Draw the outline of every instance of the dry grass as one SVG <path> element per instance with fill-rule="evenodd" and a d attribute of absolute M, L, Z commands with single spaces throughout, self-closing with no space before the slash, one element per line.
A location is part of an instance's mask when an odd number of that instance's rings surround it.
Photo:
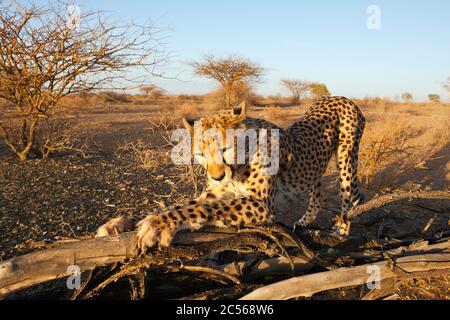
<path fill-rule="evenodd" d="M 376 174 L 383 168 L 397 163 L 402 165 L 398 168 L 401 172 L 405 166 L 408 167 L 411 165 L 408 160 L 412 155 L 415 148 L 412 142 L 420 133 L 419 129 L 415 128 L 410 121 L 404 121 L 387 120 L 378 125 L 369 127 L 366 131 L 361 144 L 360 157 L 360 161 L 359 180 L 369 186 L 371 185 Z"/>
<path fill-rule="evenodd" d="M 361 145 L 360 158 L 360 180 L 372 188 L 381 188 L 388 187 L 400 176 L 417 169 L 425 169 L 427 162 L 433 160 L 437 153 L 445 147 L 450 141 L 449 107 L 445 105 L 435 105 L 404 103 L 390 106 L 388 112 L 383 105 L 375 107 L 362 108 L 368 121 Z"/>
<path fill-rule="evenodd" d="M 129 141 L 125 143 L 117 148 L 117 153 L 119 156 L 124 153 L 131 153 L 136 163 L 141 167 L 145 169 L 154 169 L 159 166 L 158 155 L 157 151 L 153 148 L 152 148 L 142 140 L 135 141 Z"/>
<path fill-rule="evenodd" d="M 427 162 L 433 160 L 436 156 L 450 141 L 450 107 L 444 104 L 439 105 L 427 103 L 398 103 L 382 98 L 367 98 L 359 100 L 354 99 L 363 111 L 367 120 L 367 124 L 361 147 L 360 158 L 360 179 L 367 187 L 376 191 L 393 185 L 400 177 L 419 169 L 429 169 Z M 220 108 L 220 93 L 214 92 L 204 96 L 189 95 L 165 96 L 156 99 L 142 95 L 113 95 L 117 98 L 114 102 L 105 98 L 103 93 L 83 96 L 73 95 L 65 100 L 67 108 L 77 112 L 77 117 L 85 113 L 89 120 L 89 127 L 107 123 L 111 125 L 142 122 L 156 139 L 155 145 L 147 145 L 151 149 L 155 147 L 171 147 L 170 132 L 181 125 L 181 119 L 185 117 L 195 119 L 217 112 Z M 287 98 L 276 97 L 258 97 L 257 106 L 250 109 L 250 116 L 265 119 L 283 127 L 288 126 L 303 114 L 309 101 L 303 101 L 297 105 L 292 105 Z M 146 152 L 142 141 L 134 146 L 136 161 L 145 167 L 151 166 L 151 152 Z M 87 106 L 95 105 L 95 109 L 85 107 L 80 111 L 79 105 Z M 102 116 L 94 119 L 89 116 L 94 113 Z M 335 171 L 331 164 L 330 173 Z"/>

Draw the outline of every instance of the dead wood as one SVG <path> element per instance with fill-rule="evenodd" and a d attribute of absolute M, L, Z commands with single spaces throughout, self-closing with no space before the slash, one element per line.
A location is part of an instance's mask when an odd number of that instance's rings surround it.
<path fill-rule="evenodd" d="M 181 263 L 198 259 L 202 259 L 210 255 L 226 251 L 232 251 L 245 254 L 259 252 L 263 253 L 270 257 L 283 254 L 290 262 L 290 266 L 295 269 L 295 265 L 289 257 L 286 248 L 299 247 L 306 249 L 306 255 L 315 258 L 311 251 L 297 239 L 294 244 L 287 234 L 285 238 L 278 239 L 274 235 L 283 231 L 278 227 L 255 227 L 238 231 L 217 229 L 192 233 L 181 233 L 175 238 L 173 247 L 163 251 L 149 254 L 144 257 L 137 257 L 135 250 L 135 233 L 127 233 L 115 237 L 101 238 L 76 242 L 19 257 L 0 263 L 0 298 L 13 292 L 33 285 L 51 280 L 68 276 L 67 270 L 68 266 L 78 266 L 82 272 L 92 270 L 100 266 L 109 265 L 131 259 L 131 264 L 126 264 L 123 269 L 102 283 L 93 292 L 98 292 L 112 282 L 122 277 L 133 275 L 138 272 L 141 268 L 162 265 L 177 261 Z M 305 261 L 311 259 L 305 257 Z"/>
<path fill-rule="evenodd" d="M 356 286 L 370 283 L 372 275 L 370 271 L 374 267 L 379 267 L 380 274 L 379 282 L 391 278 L 400 278 L 413 277 L 425 272 L 428 276 L 430 271 L 434 272 L 436 271 L 446 274 L 450 273 L 450 253 L 435 253 L 422 255 L 402 257 L 397 259 L 393 265 L 391 261 L 384 261 L 376 263 L 349 268 L 345 268 L 293 278 L 260 288 L 240 299 L 243 300 L 284 300 L 302 297 L 310 297 L 317 293 L 329 290 L 346 287 Z"/>
<path fill-rule="evenodd" d="M 396 248 L 388 250 L 380 251 L 382 250 L 367 250 L 360 252 L 342 252 L 344 251 L 330 249 L 328 252 L 329 256 L 337 258 L 339 257 L 346 256 L 356 259 L 362 260 L 366 262 L 378 261 L 382 260 L 387 256 L 394 257 L 415 255 L 427 253 L 450 253 L 450 240 L 441 242 L 434 244 L 430 244 L 429 241 L 422 240 L 413 243 L 409 245 L 400 246 Z"/>
<path fill-rule="evenodd" d="M 392 194 L 384 195 L 371 200 L 366 203 L 356 207 L 348 213 L 348 218 L 354 218 L 366 212 L 375 208 L 378 208 L 390 203 L 403 200 L 426 199 L 443 199 L 450 200 L 450 192 L 446 191 L 433 191 L 429 192 L 407 192 Z"/>

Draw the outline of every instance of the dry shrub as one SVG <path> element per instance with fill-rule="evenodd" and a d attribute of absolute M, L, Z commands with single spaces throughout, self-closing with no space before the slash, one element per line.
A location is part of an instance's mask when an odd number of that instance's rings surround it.
<path fill-rule="evenodd" d="M 74 123 L 66 118 L 50 118 L 41 123 L 36 132 L 36 141 L 33 150 L 34 154 L 45 159 L 57 154 L 68 152 L 73 152 L 81 154 L 84 158 L 88 158 L 88 152 L 92 149 L 93 145 L 92 140 L 88 137 L 81 137 L 79 128 Z"/>
<path fill-rule="evenodd" d="M 159 141 L 159 146 L 155 145 L 153 148 L 159 151 L 166 151 L 158 154 L 158 158 L 160 164 L 162 162 L 167 163 L 171 161 L 171 152 L 176 142 L 171 140 L 171 133 L 180 127 L 176 123 L 172 113 L 160 113 L 156 119 L 147 119 L 153 136 L 152 140 L 156 145 Z M 194 194 L 195 197 L 200 196 L 204 184 L 205 174 L 203 167 L 191 163 L 190 165 L 182 166 L 176 166 L 176 170 L 178 171 L 177 179 L 171 182 L 172 188 L 170 195 L 174 196 L 179 192 L 178 187 L 179 184 L 188 182 L 191 188 L 193 188 Z M 188 111 L 196 107 L 194 103 L 189 103 L 186 107 Z M 198 108 L 193 110 L 198 112 Z"/>
<path fill-rule="evenodd" d="M 354 100 L 361 108 L 366 109 L 364 108 L 373 109 L 381 109 L 385 112 L 389 112 L 395 104 L 392 100 L 388 98 L 374 97 L 366 97 L 362 99 L 354 99 Z"/>
<path fill-rule="evenodd" d="M 367 128 L 363 138 L 359 155 L 360 160 L 359 171 L 359 180 L 367 186 L 371 185 L 377 173 L 384 168 L 390 165 L 397 165 L 397 174 L 399 174 L 411 166 L 411 157 L 417 147 L 412 144 L 414 138 L 421 134 L 421 130 L 408 121 L 390 120 L 384 120 L 382 124 L 372 125 L 372 128 Z"/>
<path fill-rule="evenodd" d="M 434 146 L 434 150 L 431 152 L 437 152 L 439 148 L 450 142 L 450 120 L 446 120 L 443 122 L 442 127 L 432 128 L 431 131 L 431 137 L 432 145 Z"/>
<path fill-rule="evenodd" d="M 141 139 L 134 141 L 127 141 L 122 145 L 120 145 L 117 149 L 116 155 L 120 157 L 124 154 L 131 154 L 135 162 L 139 164 L 142 168 L 149 169 L 154 169 L 158 167 L 161 162 L 166 162 L 165 156 L 168 156 L 168 152 L 166 155 L 159 151 L 175 146 L 171 140 L 171 134 L 177 127 L 172 120 L 169 113 L 159 113 L 159 116 L 152 116 L 152 118 L 146 118 L 142 119 L 148 123 L 147 131 L 150 131 L 152 144 L 147 143 Z"/>
<path fill-rule="evenodd" d="M 154 169 L 158 167 L 160 162 L 158 160 L 158 154 L 156 150 L 152 148 L 147 144 L 143 141 L 139 139 L 140 140 L 126 142 L 122 145 L 118 147 L 118 154 L 120 155 L 124 153 L 131 153 L 133 158 L 142 168 L 147 169 Z"/>
<path fill-rule="evenodd" d="M 176 142 L 171 140 L 171 133 L 180 127 L 175 122 L 173 114 L 169 113 L 162 113 L 155 120 L 147 119 L 153 136 L 153 141 L 155 142 L 159 141 L 160 146 L 153 147 L 166 152 L 164 153 L 159 153 L 159 162 L 167 163 L 171 161 L 171 152 Z M 174 197 L 178 195 L 178 184 L 187 182 L 194 192 L 194 197 L 199 197 L 202 191 L 206 174 L 202 166 L 191 164 L 184 166 L 175 166 L 178 173 L 177 178 L 170 183 L 172 187 L 170 193 L 170 197 Z M 187 111 L 195 111 L 194 115 L 197 115 L 198 109 L 194 103 L 186 103 L 189 105 L 185 107 Z"/>
<path fill-rule="evenodd" d="M 145 119 L 149 125 L 148 129 L 152 134 L 151 145 L 140 139 L 133 141 L 129 141 L 118 147 L 116 153 L 119 158 L 124 154 L 131 154 L 132 158 L 141 167 L 145 169 L 156 169 L 162 164 L 169 166 L 173 165 L 176 174 L 168 177 L 163 174 L 164 170 L 158 172 L 169 185 L 171 189 L 168 195 L 153 195 L 157 198 L 162 198 L 163 202 L 169 199 L 178 198 L 182 201 L 184 194 L 182 188 L 179 188 L 180 185 L 189 185 L 189 189 L 193 191 L 195 197 L 199 196 L 203 189 L 205 174 L 204 169 L 200 166 L 192 164 L 184 166 L 177 166 L 171 163 L 171 151 L 175 144 L 171 139 L 171 133 L 178 128 L 174 123 L 172 113 L 160 113 L 158 117 L 154 117 L 151 119 Z"/>
<path fill-rule="evenodd" d="M 157 89 L 153 91 L 152 91 L 150 95 L 149 96 L 150 99 L 156 100 L 160 99 L 166 95 L 166 91 L 162 89 Z"/>
<path fill-rule="evenodd" d="M 162 145 L 161 145 L 156 148 L 162 148 L 173 147 L 174 145 L 171 139 L 171 133 L 179 127 L 176 123 L 172 113 L 159 113 L 158 117 L 147 118 L 146 120 L 149 125 L 148 129 L 150 130 L 152 134 L 154 139 L 162 141 Z"/>

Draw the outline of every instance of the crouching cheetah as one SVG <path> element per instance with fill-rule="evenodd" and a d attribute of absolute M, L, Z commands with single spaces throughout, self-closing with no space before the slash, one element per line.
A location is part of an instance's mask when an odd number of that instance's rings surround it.
<path fill-rule="evenodd" d="M 342 235 L 348 235 L 350 225 L 345 214 L 362 200 L 358 189 L 357 172 L 359 146 L 365 125 L 365 120 L 361 111 L 352 101 L 342 97 L 323 97 L 314 102 L 300 119 L 287 129 L 282 129 L 267 121 L 247 117 L 245 104 L 210 117 L 203 118 L 196 122 L 183 119 L 184 125 L 194 137 L 196 127 L 205 132 L 214 130 L 224 135 L 201 135 L 197 152 L 193 146 L 196 159 L 207 170 L 207 187 L 198 199 L 159 214 L 152 214 L 139 221 L 135 218 L 120 217 L 110 221 L 97 230 L 98 237 L 130 231 L 137 227 L 138 247 L 143 251 L 153 246 L 168 247 L 177 231 L 184 230 L 196 230 L 207 225 L 222 227 L 260 224 L 273 221 L 276 210 L 277 199 L 287 195 L 295 196 L 305 192 L 309 192 L 309 203 L 306 213 L 295 225 L 305 227 L 314 220 L 321 209 L 321 179 L 331 158 L 335 155 L 340 178 L 340 195 L 342 202 L 342 216 L 337 218 L 337 228 Z M 278 170 L 269 174 L 266 170 L 269 166 L 267 160 L 269 151 L 263 152 L 261 148 L 253 149 L 245 146 L 245 161 L 235 161 L 238 147 L 236 138 L 228 139 L 223 138 L 231 129 L 242 134 L 251 129 L 255 129 L 257 136 L 266 135 L 268 140 L 266 150 L 278 150 L 277 158 Z M 269 137 L 274 135 L 267 132 L 278 132 L 277 147 Z"/>

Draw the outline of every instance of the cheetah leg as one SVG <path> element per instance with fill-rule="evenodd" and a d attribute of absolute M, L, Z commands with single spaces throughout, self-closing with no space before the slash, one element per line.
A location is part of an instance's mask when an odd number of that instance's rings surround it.
<path fill-rule="evenodd" d="M 338 148 L 337 157 L 338 168 L 340 175 L 340 196 L 342 204 L 341 211 L 341 215 L 336 218 L 335 228 L 340 235 L 345 236 L 349 236 L 351 224 L 347 217 L 348 213 L 352 206 L 356 206 L 361 202 L 363 198 L 359 192 L 357 174 L 359 143 L 359 139 L 355 139 L 353 134 L 348 138 L 348 134 L 344 144 L 342 141 Z"/>
<path fill-rule="evenodd" d="M 140 218 L 135 217 L 131 217 L 119 216 L 119 217 L 112 219 L 97 229 L 95 237 L 104 237 L 109 236 L 118 235 L 122 233 L 129 232 L 134 230 L 136 225 Z"/>
<path fill-rule="evenodd" d="M 110 220 L 97 229 L 95 237 L 99 238 L 100 237 L 113 236 L 118 235 L 122 233 L 129 232 L 135 230 L 138 223 L 141 220 L 146 217 L 141 215 L 142 216 L 132 216 L 134 217 L 126 216 L 119 216 Z M 195 201 L 198 203 L 211 203 L 215 202 L 219 200 L 231 200 L 236 198 L 237 196 L 225 190 L 220 190 L 214 193 L 209 190 L 205 190 Z M 218 193 L 219 195 L 215 194 Z"/>
<path fill-rule="evenodd" d="M 195 203 L 195 200 L 188 206 L 178 209 L 167 211 L 157 215 L 149 215 L 138 223 L 137 242 L 139 248 L 143 253 L 149 248 L 157 246 L 162 247 L 168 247 L 171 243 L 173 238 L 178 231 L 185 230 L 197 230 L 205 226 L 210 225 L 220 227 L 227 227 L 258 224 L 274 220 L 270 214 L 266 202 L 250 199 L 236 199 L 232 200 L 223 200 L 212 203 Z"/>
<path fill-rule="evenodd" d="M 306 227 L 316 219 L 323 205 L 323 197 L 321 191 L 321 184 L 320 182 L 310 188 L 309 195 L 309 205 L 306 213 L 295 225 L 295 227 L 299 226 L 300 227 Z"/>

